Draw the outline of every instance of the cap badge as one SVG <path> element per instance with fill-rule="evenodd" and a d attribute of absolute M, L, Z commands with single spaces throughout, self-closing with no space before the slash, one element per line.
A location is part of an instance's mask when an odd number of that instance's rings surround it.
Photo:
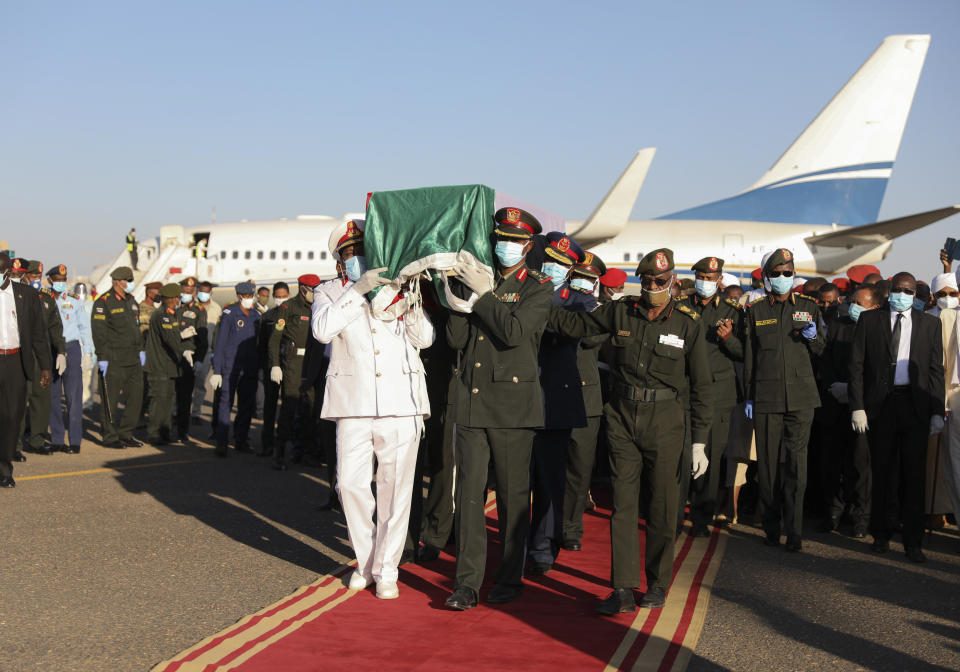
<path fill-rule="evenodd" d="M 669 263 L 667 259 L 666 254 L 662 252 L 657 252 L 655 260 L 655 265 L 658 271 L 664 271 L 668 269 Z"/>
<path fill-rule="evenodd" d="M 43 273 L 43 269 L 44 267 L 42 262 L 38 262 L 39 270 L 39 272 Z"/>
<path fill-rule="evenodd" d="M 563 252 L 567 252 L 570 248 L 570 239 L 566 237 L 562 237 L 557 241 L 556 246 L 559 251 Z"/>
<path fill-rule="evenodd" d="M 62 264 L 58 266 L 58 273 L 64 275 L 65 275 L 67 270 L 65 266 L 65 265 Z"/>
<path fill-rule="evenodd" d="M 15 258 L 12 264 L 12 268 L 15 270 L 20 270 L 22 267 L 21 263 L 19 258 Z"/>
<path fill-rule="evenodd" d="M 718 270 L 718 262 L 716 258 L 710 258 L 708 265 L 710 271 L 714 271 Z"/>
<path fill-rule="evenodd" d="M 520 221 L 521 215 L 521 210 L 516 208 L 507 208 L 505 222 L 508 223 L 514 224 Z"/>
<path fill-rule="evenodd" d="M 786 249 L 781 249 L 782 256 L 785 262 L 788 262 L 792 260 L 792 255 L 790 251 Z"/>

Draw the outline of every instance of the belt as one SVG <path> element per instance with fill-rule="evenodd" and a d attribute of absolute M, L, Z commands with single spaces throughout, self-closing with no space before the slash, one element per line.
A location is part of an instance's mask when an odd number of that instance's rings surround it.
<path fill-rule="evenodd" d="M 912 391 L 910 385 L 895 385 L 893 388 L 893 392 L 896 394 L 908 394 Z"/>
<path fill-rule="evenodd" d="M 677 399 L 677 394 L 676 390 L 668 388 L 639 388 L 620 383 L 616 383 L 614 388 L 617 395 L 625 399 L 633 401 L 652 402 Z"/>
<path fill-rule="evenodd" d="M 12 355 L 17 354 L 20 352 L 20 348 L 13 348 L 11 349 L 0 349 L 0 355 Z"/>

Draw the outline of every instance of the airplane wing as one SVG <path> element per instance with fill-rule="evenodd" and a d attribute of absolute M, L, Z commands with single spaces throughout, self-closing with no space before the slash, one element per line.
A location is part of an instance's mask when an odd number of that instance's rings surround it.
<path fill-rule="evenodd" d="M 849 247 L 889 241 L 923 227 L 960 212 L 960 204 L 935 210 L 870 224 L 847 228 L 805 238 L 806 244 L 830 247 Z"/>
<path fill-rule="evenodd" d="M 640 150 L 590 216 L 578 229 L 568 233 L 585 249 L 616 237 L 625 228 L 651 163 L 656 152 L 656 148 L 645 148 Z"/>

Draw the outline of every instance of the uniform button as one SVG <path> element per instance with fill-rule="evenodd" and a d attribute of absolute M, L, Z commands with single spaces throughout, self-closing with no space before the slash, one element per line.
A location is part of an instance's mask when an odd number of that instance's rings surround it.
<path fill-rule="evenodd" d="M 475 368 L 479 368 L 481 367 L 481 363 L 480 362 L 476 362 L 475 364 Z"/>
<path fill-rule="evenodd" d="M 473 388 L 472 391 L 473 394 L 477 394 L 479 393 L 479 389 L 477 388 Z"/>
<path fill-rule="evenodd" d="M 379 350 L 375 350 L 375 355 L 379 355 L 380 353 L 380 351 Z"/>
<path fill-rule="evenodd" d="M 564 384 L 564 388 L 566 389 L 570 386 L 568 384 Z"/>
<path fill-rule="evenodd" d="M 586 386 L 586 384 L 587 384 L 585 380 L 581 380 L 582 386 Z"/>
<path fill-rule="evenodd" d="M 376 377 L 381 377 L 381 373 L 379 372 L 377 372 L 376 375 Z"/>
<path fill-rule="evenodd" d="M 376 329 L 374 328 L 372 329 L 371 330 L 372 333 L 376 333 Z"/>
<path fill-rule="evenodd" d="M 457 375 L 460 373 L 459 370 L 460 369 L 454 369 L 454 374 Z"/>
<path fill-rule="evenodd" d="M 479 335 L 478 338 L 479 341 L 483 341 L 484 340 L 484 336 L 483 335 Z"/>
<path fill-rule="evenodd" d="M 512 379 L 512 380 L 514 383 L 518 383 L 519 381 L 518 377 L 514 376 Z"/>

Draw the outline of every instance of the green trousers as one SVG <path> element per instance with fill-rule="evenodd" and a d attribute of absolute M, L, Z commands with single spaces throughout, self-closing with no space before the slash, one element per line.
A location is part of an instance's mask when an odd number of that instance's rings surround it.
<path fill-rule="evenodd" d="M 113 422 L 108 421 L 105 409 L 102 410 L 102 439 L 104 443 L 108 443 L 131 437 L 133 430 L 137 427 L 142 409 L 144 379 L 141 365 L 137 364 L 123 366 L 110 364 L 107 369 L 106 379 L 108 404 Z M 122 419 L 118 417 L 118 406 L 121 392 L 125 399 L 125 406 Z"/>
<path fill-rule="evenodd" d="M 799 537 L 802 533 L 803 503 L 807 476 L 807 462 L 808 442 L 814 415 L 814 408 L 782 413 L 756 413 L 754 418 L 757 453 L 759 498 L 764 507 L 763 526 L 767 536 L 779 538 L 781 531 L 781 517 L 786 535 Z"/>
<path fill-rule="evenodd" d="M 712 522 L 717 506 L 717 498 L 721 468 L 721 463 L 728 439 L 730 427 L 731 408 L 715 408 L 708 442 L 705 450 L 709 463 L 707 473 L 694 481 L 691 496 L 691 516 L 694 523 L 708 524 Z"/>
<path fill-rule="evenodd" d="M 169 440 L 171 433 L 171 420 L 176 398 L 176 379 L 174 378 L 151 375 L 148 378 L 151 397 L 150 396 L 149 417 L 147 431 L 148 440 L 162 439 Z"/>
<path fill-rule="evenodd" d="M 572 540 L 581 541 L 583 534 L 583 514 L 586 507 L 596 453 L 601 416 L 587 417 L 587 426 L 572 429 L 567 453 L 566 470 L 566 480 L 563 504 L 563 518 L 562 525 L 564 541 Z"/>

